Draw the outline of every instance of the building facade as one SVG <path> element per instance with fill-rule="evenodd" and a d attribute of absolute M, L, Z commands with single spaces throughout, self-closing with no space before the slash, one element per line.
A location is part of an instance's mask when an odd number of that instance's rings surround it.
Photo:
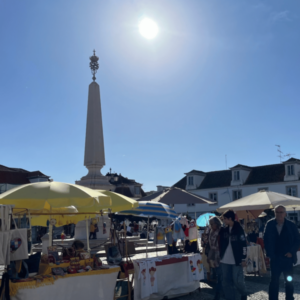
<path fill-rule="evenodd" d="M 108 172 L 105 177 L 109 178 L 109 182 L 113 187 L 112 191 L 126 196 L 134 199 L 137 200 L 146 195 L 142 188 L 142 184 L 135 181 L 135 180 L 126 178 L 120 174 Z"/>
<path fill-rule="evenodd" d="M 193 170 L 184 174 L 186 175 L 173 186 L 175 186 L 189 191 L 200 196 L 206 197 L 218 203 L 214 205 L 202 204 L 195 204 L 185 205 L 187 204 L 176 205 L 175 211 L 179 213 L 193 213 L 196 211 L 198 215 L 207 212 L 215 211 L 219 207 L 228 203 L 257 192 L 261 190 L 271 191 L 298 197 L 300 196 L 300 159 L 291 158 L 283 163 L 277 164 L 252 167 L 239 164 L 227 170 L 208 172 Z M 288 211 L 288 216 L 291 220 L 300 221 L 299 215 L 299 211 L 292 209 Z"/>
<path fill-rule="evenodd" d="M 44 174 L 39 171 L 32 171 L 34 172 L 29 171 L 19 168 L 12 168 L 1 165 L 0 166 L 0 194 L 3 193 L 8 190 L 20 185 L 31 183 L 46 181 L 51 181 L 50 176 L 48 176 Z"/>

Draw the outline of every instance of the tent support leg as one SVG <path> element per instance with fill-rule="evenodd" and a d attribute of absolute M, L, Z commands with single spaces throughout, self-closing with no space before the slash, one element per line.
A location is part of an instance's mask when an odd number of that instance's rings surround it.
<path fill-rule="evenodd" d="M 52 246 L 53 244 L 53 225 L 51 224 L 49 224 L 49 246 Z"/>
<path fill-rule="evenodd" d="M 147 255 L 148 249 L 148 243 L 149 229 L 149 218 L 148 216 L 147 228 L 147 232 L 146 247 L 146 258 L 148 258 L 148 253 Z"/>
<path fill-rule="evenodd" d="M 87 243 L 87 250 L 90 254 L 91 248 L 90 250 L 89 239 L 89 227 L 88 220 L 86 217 L 86 229 Z"/>

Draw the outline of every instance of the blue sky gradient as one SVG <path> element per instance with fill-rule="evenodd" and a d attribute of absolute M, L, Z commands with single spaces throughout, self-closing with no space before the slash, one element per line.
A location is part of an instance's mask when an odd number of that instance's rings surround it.
<path fill-rule="evenodd" d="M 157 185 L 171 185 L 183 177 L 184 173 L 193 169 L 208 171 L 225 169 L 225 155 L 227 154 L 228 168 L 238 164 L 253 166 L 279 163 L 275 144 L 280 144 L 284 153 L 292 152 L 294 157 L 300 158 L 299 122 L 300 68 L 300 1 L 216 0 L 165 0 L 55 1 L 17 1 L 0 0 L 0 94 L 1 104 L 0 123 L 1 129 L 0 164 L 32 170 L 39 170 L 58 181 L 74 183 L 88 172 L 83 165 L 88 86 L 93 79 L 89 69 L 89 58 L 94 48 L 99 58 L 100 67 L 96 77 L 100 85 L 106 158 L 105 174 L 109 169 L 142 183 L 146 191 L 155 189 Z M 155 20 L 159 27 L 159 35 L 153 40 L 144 39 L 138 32 L 138 23 L 144 16 Z"/>

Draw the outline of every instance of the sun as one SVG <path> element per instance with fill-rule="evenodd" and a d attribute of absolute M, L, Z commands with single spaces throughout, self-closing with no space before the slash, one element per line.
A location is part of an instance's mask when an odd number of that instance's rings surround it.
<path fill-rule="evenodd" d="M 152 20 L 148 18 L 144 18 L 139 24 L 139 30 L 142 36 L 143 36 L 148 39 L 152 39 L 155 38 L 158 32 L 158 27 L 156 23 Z"/>

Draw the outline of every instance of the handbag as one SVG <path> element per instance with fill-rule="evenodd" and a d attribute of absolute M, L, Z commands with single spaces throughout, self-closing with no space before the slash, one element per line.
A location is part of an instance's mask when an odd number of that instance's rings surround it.
<path fill-rule="evenodd" d="M 14 261 L 19 260 L 28 259 L 28 247 L 27 232 L 27 228 L 22 229 L 18 229 L 14 218 L 12 218 L 15 225 L 15 229 L 11 230 L 10 231 L 10 261 Z"/>
<path fill-rule="evenodd" d="M 121 255 L 117 246 L 111 246 L 108 250 L 108 254 L 107 261 L 110 263 L 115 264 L 119 264 L 122 260 L 122 259 Z"/>

